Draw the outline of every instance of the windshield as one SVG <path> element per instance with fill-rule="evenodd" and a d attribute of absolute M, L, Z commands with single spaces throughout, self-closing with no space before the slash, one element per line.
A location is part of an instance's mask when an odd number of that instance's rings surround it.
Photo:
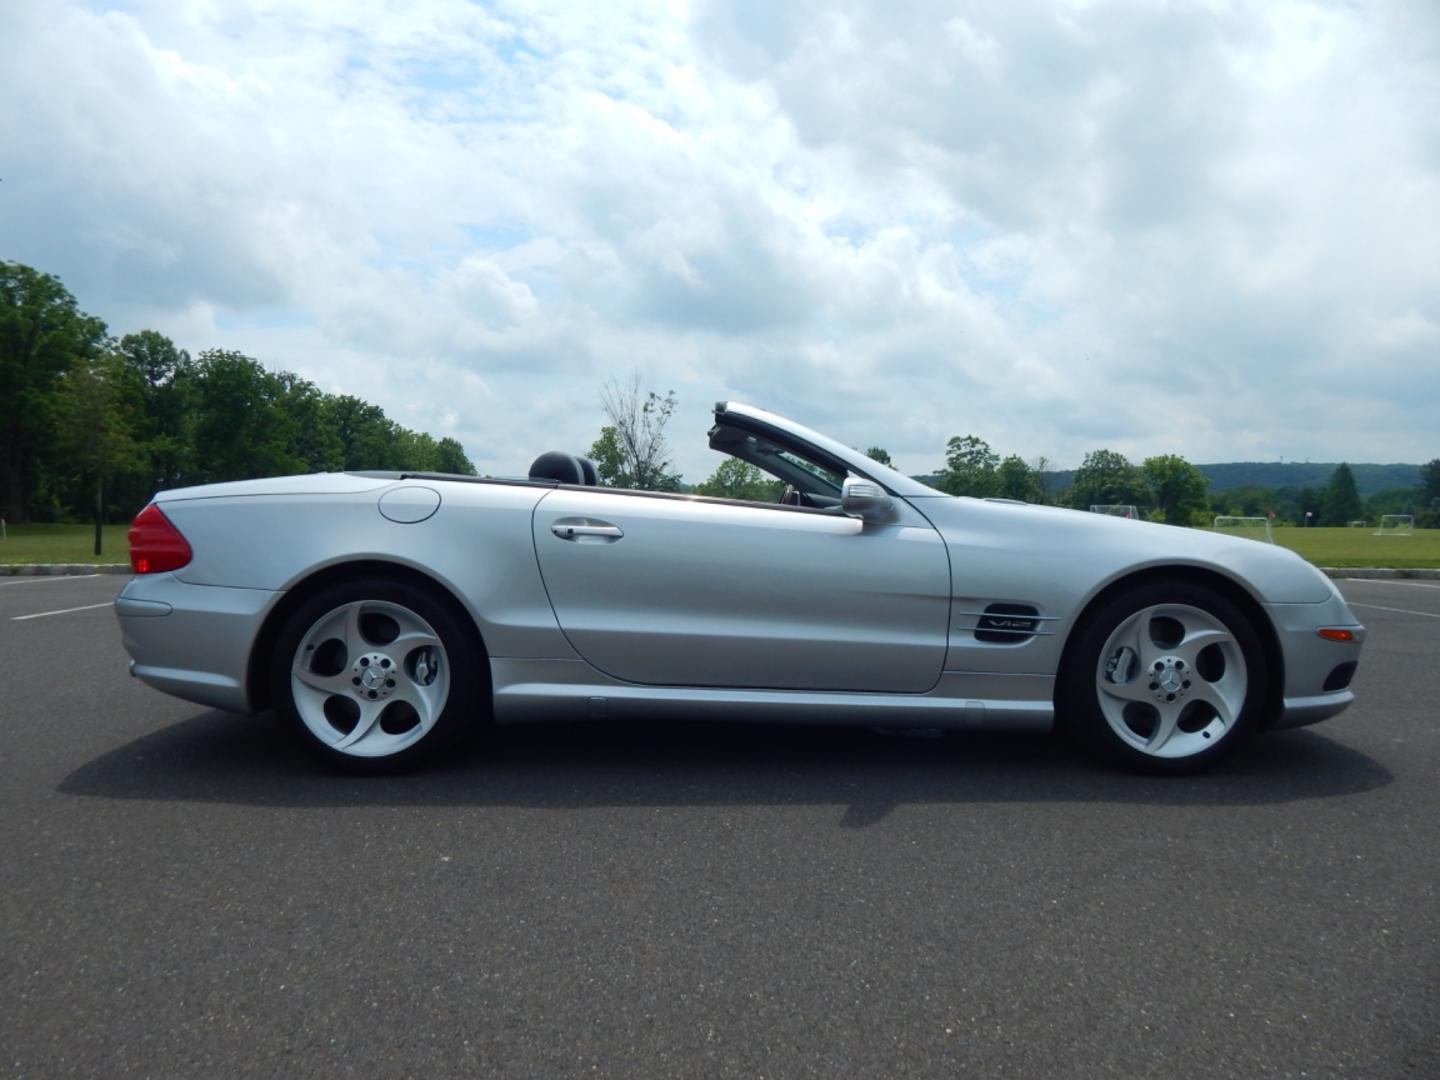
<path fill-rule="evenodd" d="M 787 450 L 776 448 L 772 448 L 773 456 L 801 470 L 817 483 L 817 487 L 805 489 L 814 493 L 839 495 L 843 482 L 843 477 L 831 470 L 817 463 L 803 458 Z"/>

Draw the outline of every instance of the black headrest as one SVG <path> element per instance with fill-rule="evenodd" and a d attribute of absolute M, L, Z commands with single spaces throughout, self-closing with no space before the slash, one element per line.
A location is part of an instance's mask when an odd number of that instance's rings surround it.
<path fill-rule="evenodd" d="M 581 466 L 584 477 L 584 483 L 589 486 L 597 486 L 599 482 L 598 477 L 598 471 L 596 465 L 591 459 L 584 457 L 576 457 Z"/>
<path fill-rule="evenodd" d="M 573 455 L 557 451 L 551 451 L 540 455 L 532 464 L 529 471 L 529 478 L 533 480 L 553 480 L 568 484 L 581 485 L 585 483 L 585 472 L 580 459 Z"/>

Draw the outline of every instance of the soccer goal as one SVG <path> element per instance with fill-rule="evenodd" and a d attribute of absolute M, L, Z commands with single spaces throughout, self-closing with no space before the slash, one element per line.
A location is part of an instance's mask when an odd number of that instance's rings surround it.
<path fill-rule="evenodd" d="M 1213 522 L 1214 531 L 1231 534 L 1259 541 L 1273 543 L 1272 529 L 1270 519 L 1265 517 L 1216 516 Z"/>
<path fill-rule="evenodd" d="M 1362 519 L 1359 519 L 1348 522 L 1348 527 L 1361 529 L 1368 528 L 1368 522 Z"/>
<path fill-rule="evenodd" d="M 1413 515 L 1396 515 L 1382 515 L 1379 521 L 1379 525 L 1374 535 L 1379 536 L 1408 536 L 1412 534 L 1413 528 Z"/>
<path fill-rule="evenodd" d="M 1137 509 L 1134 505 L 1118 504 L 1098 504 L 1089 506 L 1090 512 L 1112 515 L 1134 520 L 1139 520 L 1140 516 Z"/>

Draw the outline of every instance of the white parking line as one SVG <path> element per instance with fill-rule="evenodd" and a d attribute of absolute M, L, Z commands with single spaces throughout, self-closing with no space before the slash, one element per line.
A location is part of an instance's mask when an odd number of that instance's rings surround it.
<path fill-rule="evenodd" d="M 1353 601 L 1347 601 L 1348 606 L 1367 608 L 1395 613 L 1400 613 L 1435 618 L 1440 618 L 1440 613 L 1415 611 L 1407 609 L 1400 609 L 1378 605 L 1361 603 Z"/>
<path fill-rule="evenodd" d="M 1440 584 L 1430 584 L 1423 582 L 1404 580 L 1378 579 L 1353 578 L 1344 580 L 1348 583 L 1358 583 L 1405 586 L 1432 589 L 1440 589 Z"/>
<path fill-rule="evenodd" d="M 69 608 L 12 617 L 10 621 L 22 621 L 44 617 L 113 606 L 113 600 L 101 603 Z"/>
<path fill-rule="evenodd" d="M 29 584 L 48 583 L 88 579 L 102 576 L 97 574 L 69 575 L 26 576 L 17 581 L 0 582 L 0 587 Z"/>

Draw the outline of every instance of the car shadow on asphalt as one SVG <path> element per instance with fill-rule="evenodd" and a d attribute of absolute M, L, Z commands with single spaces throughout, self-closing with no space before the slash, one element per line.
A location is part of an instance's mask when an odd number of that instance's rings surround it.
<path fill-rule="evenodd" d="M 965 733 L 891 732 L 864 729 L 675 723 L 564 724 L 498 728 L 436 767 L 400 776 L 354 777 L 335 774 L 321 766 L 270 716 L 247 718 L 209 711 L 141 737 L 74 769 L 58 786 L 63 794 L 92 797 L 310 807 L 370 805 L 463 805 L 558 809 L 593 807 L 717 805 L 845 805 L 843 824 L 856 828 L 879 821 L 898 805 L 1060 801 L 1189 806 L 1259 805 L 1364 793 L 1391 783 L 1392 773 L 1367 755 L 1312 731 L 1278 732 L 1257 738 L 1214 772 L 1193 777 L 1161 778 L 1116 773 L 1094 766 L 1054 737 Z"/>

